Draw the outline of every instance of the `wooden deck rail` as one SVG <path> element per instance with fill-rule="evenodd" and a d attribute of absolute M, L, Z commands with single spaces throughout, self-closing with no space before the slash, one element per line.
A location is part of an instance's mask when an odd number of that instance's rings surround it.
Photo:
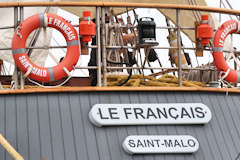
<path fill-rule="evenodd" d="M 121 7 L 140 8 L 155 8 L 174 9 L 193 10 L 201 11 L 214 12 L 229 14 L 236 15 L 240 15 L 240 11 L 238 10 L 227 9 L 211 7 L 207 6 L 184 5 L 171 4 L 151 3 L 136 3 L 108 2 L 90 2 L 92 3 L 86 2 L 67 2 L 61 1 L 63 2 L 12 2 L 0 3 L 0 8 L 3 7 L 37 7 L 41 6 L 42 7 L 47 6 L 64 7 Z"/>
<path fill-rule="evenodd" d="M 240 90 L 239 89 L 229 88 L 214 88 L 202 87 L 204 88 L 198 87 L 200 88 L 192 87 L 61 87 L 57 88 L 31 88 L 25 89 L 5 90 L 0 90 L 0 95 L 15 94 L 22 94 L 41 93 L 62 93 L 66 92 L 69 93 L 94 92 L 210 92 L 227 93 L 231 93 L 240 94 Z"/>

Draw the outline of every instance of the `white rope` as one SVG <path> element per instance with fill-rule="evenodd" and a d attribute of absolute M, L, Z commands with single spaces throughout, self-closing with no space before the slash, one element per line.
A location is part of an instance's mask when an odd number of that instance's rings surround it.
<path fill-rule="evenodd" d="M 226 88 L 226 95 L 228 95 L 228 87 L 231 87 L 232 89 L 232 87 L 228 82 L 224 80 L 228 75 L 230 71 L 230 68 L 228 68 L 227 72 L 221 71 L 219 74 L 219 80 L 218 80 L 223 87 L 224 88 Z M 223 76 L 221 75 L 224 74 Z"/>
<path fill-rule="evenodd" d="M 226 81 L 220 78 L 219 80 L 220 84 L 223 88 L 226 88 L 226 96 L 228 96 L 228 90 L 229 86 L 230 88 L 234 87 L 231 85 Z"/>
<path fill-rule="evenodd" d="M 226 78 L 230 71 L 230 67 L 227 71 L 227 72 L 223 72 L 222 70 L 219 74 L 219 78 L 220 77 L 219 80 L 218 80 L 223 87 L 224 88 L 226 88 L 226 96 L 228 96 L 229 90 L 229 88 L 232 88 L 239 89 L 239 87 L 236 87 L 232 85 L 232 84 L 225 80 L 224 79 Z M 226 73 L 222 76 L 221 76 L 223 73 Z"/>
<path fill-rule="evenodd" d="M 65 67 L 63 68 L 66 73 L 68 76 L 68 78 L 61 83 L 61 84 L 53 86 L 45 86 L 29 78 L 28 79 L 31 83 L 35 84 L 43 88 L 55 88 L 63 86 L 67 81 L 69 81 L 70 78 L 72 78 L 73 72 L 72 75 Z M 74 68 L 73 73 L 75 71 L 75 66 L 72 68 Z"/>
<path fill-rule="evenodd" d="M 66 67 L 63 67 L 63 69 L 68 76 L 71 77 L 71 74 Z"/>
<path fill-rule="evenodd" d="M 219 73 L 219 78 L 220 80 L 224 80 L 228 75 L 230 72 L 230 68 L 228 68 L 228 70 L 226 72 L 222 71 Z M 223 77 L 222 75 L 223 73 Z"/>
<path fill-rule="evenodd" d="M 16 35 L 19 36 L 20 39 L 22 39 L 22 34 L 20 33 L 21 29 L 21 28 L 20 24 L 18 27 L 17 25 L 16 31 Z"/>
<path fill-rule="evenodd" d="M 70 75 L 65 81 L 58 85 L 54 86 L 46 86 L 42 85 L 39 83 L 29 78 L 28 79 L 31 83 L 35 84 L 43 88 L 55 88 L 60 87 L 66 83 L 71 77 Z"/>
<path fill-rule="evenodd" d="M 240 62 L 238 58 L 235 58 L 237 57 L 233 54 L 232 53 L 232 58 L 233 58 L 235 63 L 236 63 L 239 68 L 240 68 Z"/>

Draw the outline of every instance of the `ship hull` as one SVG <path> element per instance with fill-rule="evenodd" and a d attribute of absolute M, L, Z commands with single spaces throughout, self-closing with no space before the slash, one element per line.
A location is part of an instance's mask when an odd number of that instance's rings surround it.
<path fill-rule="evenodd" d="M 238 155 L 240 151 L 240 128 L 238 127 L 240 122 L 239 94 L 231 93 L 227 97 L 225 93 L 211 92 L 158 91 L 146 92 L 122 91 L 114 92 L 110 91 L 106 92 L 102 91 L 95 92 L 91 91 L 83 92 L 47 93 L 19 94 L 0 95 L 0 131 L 19 153 L 23 156 L 25 160 L 39 159 L 44 158 L 47 160 L 92 160 L 101 159 L 108 160 L 112 159 L 117 160 L 126 160 L 139 159 L 143 160 L 160 159 L 164 159 L 168 160 L 173 159 L 179 160 L 188 159 L 235 159 Z M 97 127 L 90 121 L 88 115 L 91 108 L 96 104 L 145 104 L 148 103 L 203 103 L 211 110 L 212 116 L 211 121 L 203 125 L 190 124 L 186 125 L 142 125 Z M 125 138 L 132 135 L 190 135 L 196 138 L 199 143 L 199 148 L 197 152 L 193 153 L 162 154 L 131 155 L 124 151 L 122 144 Z M 0 150 L 0 160 L 6 160 L 11 158 L 2 147 Z"/>

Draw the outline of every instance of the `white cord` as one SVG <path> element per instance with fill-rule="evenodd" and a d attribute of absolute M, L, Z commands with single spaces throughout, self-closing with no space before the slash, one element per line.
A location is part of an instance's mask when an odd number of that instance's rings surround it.
<path fill-rule="evenodd" d="M 31 83 L 35 84 L 43 88 L 56 88 L 61 86 L 65 84 L 72 76 L 69 76 L 65 81 L 58 85 L 54 86 L 46 86 L 42 85 L 39 83 L 33 80 L 32 81 L 29 77 L 28 79 Z"/>
<path fill-rule="evenodd" d="M 222 71 L 219 73 L 219 79 L 223 80 L 227 77 L 230 72 L 230 68 L 228 68 L 228 70 L 226 72 Z M 224 74 L 223 76 L 221 75 Z"/>
<path fill-rule="evenodd" d="M 239 89 L 239 87 L 236 87 L 232 85 L 232 84 L 225 80 L 224 79 L 226 78 L 230 71 L 230 67 L 227 71 L 227 72 L 223 72 L 222 70 L 219 74 L 219 80 L 218 80 L 223 87 L 224 88 L 226 88 L 226 96 L 228 96 L 229 90 L 229 88 L 232 88 Z M 224 73 L 226 73 L 222 76 L 220 76 Z"/>
<path fill-rule="evenodd" d="M 67 71 L 66 75 L 67 73 L 68 77 L 66 80 L 63 80 L 65 81 L 60 84 L 55 86 L 45 86 L 29 78 L 28 79 L 31 83 L 35 84 L 43 88 L 55 88 L 63 86 L 67 81 L 69 81 L 70 78 L 72 78 L 73 73 L 71 74 L 65 67 L 63 68 L 66 73 Z M 73 68 L 74 68 L 73 71 L 74 73 L 75 69 L 75 65 Z"/>

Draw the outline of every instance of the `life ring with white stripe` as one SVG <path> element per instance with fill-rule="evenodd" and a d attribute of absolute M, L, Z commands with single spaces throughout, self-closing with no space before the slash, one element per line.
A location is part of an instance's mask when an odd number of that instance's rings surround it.
<path fill-rule="evenodd" d="M 56 81 L 67 76 L 77 63 L 80 55 L 80 47 L 77 32 L 73 26 L 63 18 L 57 15 L 48 13 L 49 14 L 37 14 L 30 17 L 23 21 L 17 28 L 14 34 L 12 41 L 12 53 L 16 64 L 18 68 L 30 78 L 40 82 L 47 82 Z M 30 59 L 27 53 L 26 46 L 26 41 L 31 32 L 40 27 L 51 27 L 56 29 L 61 32 L 65 39 L 67 43 L 67 51 L 66 55 L 62 61 L 56 66 L 47 68 L 41 67 L 33 63 Z"/>
<path fill-rule="evenodd" d="M 240 71 L 237 71 L 229 67 L 226 61 L 225 60 L 223 53 L 223 48 L 224 42 L 226 38 L 229 34 L 236 33 L 240 33 L 240 25 L 237 21 L 233 20 L 229 20 L 222 24 L 216 32 L 214 37 L 213 44 L 213 56 L 215 64 L 219 72 L 225 72 L 225 75 L 223 76 L 226 81 L 236 83 L 240 82 Z"/>

